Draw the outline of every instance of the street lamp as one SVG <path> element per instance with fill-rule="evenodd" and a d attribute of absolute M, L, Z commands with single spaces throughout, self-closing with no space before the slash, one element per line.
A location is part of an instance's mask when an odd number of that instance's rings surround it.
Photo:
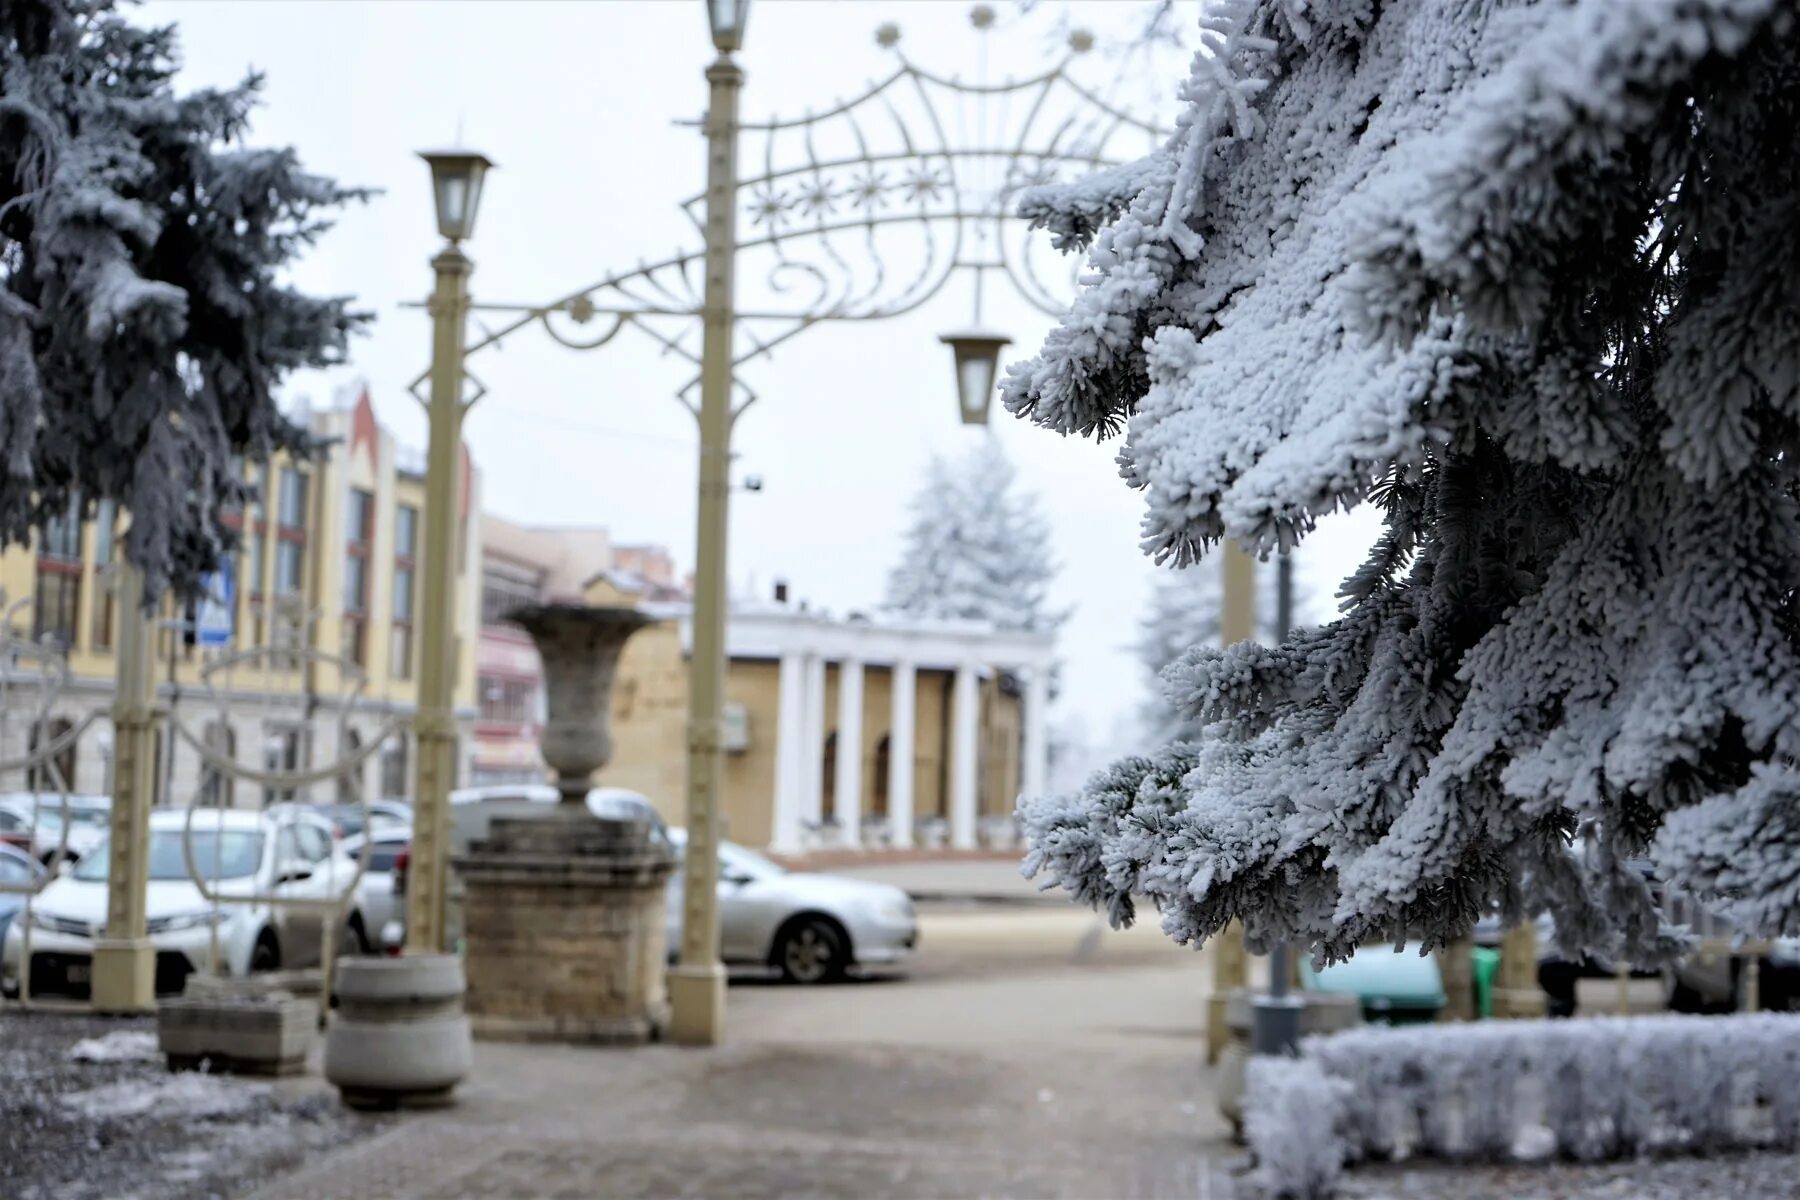
<path fill-rule="evenodd" d="M 984 425 L 988 423 L 989 411 L 996 384 L 999 355 L 1010 342 L 1009 338 L 995 333 L 975 331 L 942 335 L 939 340 L 953 349 L 961 421 L 968 425 Z"/>
<path fill-rule="evenodd" d="M 434 199 L 439 232 L 449 243 L 459 243 L 472 235 L 485 174 L 494 165 L 482 154 L 459 150 L 420 152 L 420 156 L 429 164 L 432 175 Z"/>
<path fill-rule="evenodd" d="M 741 48 L 749 0 L 706 0 L 714 47 L 722 54 L 728 54 Z"/>
<path fill-rule="evenodd" d="M 409 953 L 436 954 L 446 950 L 446 907 L 450 825 L 449 794 L 455 777 L 457 740 L 454 714 L 455 642 L 449 623 L 453 606 L 443 599 L 453 594 L 462 423 L 469 403 L 464 400 L 466 337 L 471 262 L 458 245 L 473 233 L 484 177 L 492 162 L 479 153 L 456 150 L 420 153 L 431 169 L 438 230 L 447 242 L 432 260 L 436 285 L 427 306 L 433 322 L 423 553 L 417 658 L 415 818 L 407 899 L 407 946 Z"/>

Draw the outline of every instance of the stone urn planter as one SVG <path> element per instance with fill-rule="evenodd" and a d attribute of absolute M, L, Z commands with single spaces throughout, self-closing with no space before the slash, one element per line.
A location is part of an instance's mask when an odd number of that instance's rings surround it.
<path fill-rule="evenodd" d="M 653 620 L 635 609 L 550 605 L 517 610 L 507 617 L 531 634 L 544 665 L 549 709 L 540 748 L 555 773 L 560 800 L 548 815 L 496 818 L 487 833 L 453 861 L 465 889 L 463 941 L 468 979 L 467 1009 L 476 1037 L 593 1043 L 640 1042 L 660 1036 L 668 1020 L 664 889 L 674 866 L 673 856 L 644 820 L 596 818 L 584 803 L 595 772 L 611 759 L 610 701 L 618 659 L 629 636 Z"/>
<path fill-rule="evenodd" d="M 344 960 L 336 976 L 338 1007 L 325 1041 L 324 1073 L 348 1106 L 361 1110 L 437 1107 L 449 1103 L 453 1088 L 470 1072 L 472 1061 L 470 1026 L 462 1008 L 465 983 L 461 964 L 455 955 L 418 954 L 395 958 L 356 957 Z"/>

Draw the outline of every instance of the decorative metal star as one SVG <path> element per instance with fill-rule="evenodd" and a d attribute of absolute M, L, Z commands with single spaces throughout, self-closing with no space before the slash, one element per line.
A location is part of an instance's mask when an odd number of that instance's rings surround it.
<path fill-rule="evenodd" d="M 888 186 L 885 175 L 876 171 L 871 167 L 853 179 L 846 194 L 859 206 L 871 210 L 884 206 Z"/>
<path fill-rule="evenodd" d="M 818 178 L 803 187 L 798 196 L 799 207 L 803 209 L 806 215 L 815 217 L 827 215 L 834 211 L 837 194 L 832 189 L 828 181 L 822 178 Z"/>
<path fill-rule="evenodd" d="M 773 231 L 786 223 L 791 202 L 788 196 L 768 185 L 764 185 L 752 191 L 751 204 L 752 223 L 768 226 Z"/>
<path fill-rule="evenodd" d="M 923 202 L 937 199 L 948 183 L 937 169 L 922 163 L 908 171 L 902 186 L 911 199 Z"/>

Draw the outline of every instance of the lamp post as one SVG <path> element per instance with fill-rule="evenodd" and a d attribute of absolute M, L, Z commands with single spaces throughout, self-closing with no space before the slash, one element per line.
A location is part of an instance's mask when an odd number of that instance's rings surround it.
<path fill-rule="evenodd" d="M 433 324 L 429 401 L 429 437 L 423 538 L 422 593 L 417 664 L 415 815 L 407 898 L 407 950 L 415 954 L 445 951 L 450 788 L 455 774 L 454 684 L 457 649 L 451 622 L 460 467 L 461 429 L 467 406 L 463 398 L 468 282 L 473 264 L 459 246 L 472 233 L 486 171 L 493 165 L 482 155 L 464 151 L 422 152 L 431 169 L 438 230 L 447 242 L 432 261 L 437 280 L 428 308 Z"/>
<path fill-rule="evenodd" d="M 678 961 L 669 974 L 672 1040 L 682 1044 L 711 1045 L 723 1040 L 726 974 L 718 953 L 717 890 L 720 795 L 724 763 L 723 712 L 727 654 L 727 543 L 732 405 L 738 117 L 743 71 L 730 55 L 742 45 L 749 0 L 708 0 L 708 15 L 717 57 L 705 72 L 711 92 L 705 125 L 707 153 L 699 434 L 698 507 L 687 744 L 688 768 L 682 935 Z"/>
<path fill-rule="evenodd" d="M 1252 1052 L 1258 1054 L 1291 1054 L 1295 1052 L 1301 1029 L 1302 1015 L 1305 1008 L 1304 997 L 1290 993 L 1291 951 L 1287 941 L 1278 941 L 1270 948 L 1269 961 L 1270 982 L 1267 993 L 1256 997 L 1253 1003 Z M 1285 640 L 1292 626 L 1292 558 L 1284 552 L 1277 561 L 1276 625 L 1275 635 L 1278 640 Z"/>

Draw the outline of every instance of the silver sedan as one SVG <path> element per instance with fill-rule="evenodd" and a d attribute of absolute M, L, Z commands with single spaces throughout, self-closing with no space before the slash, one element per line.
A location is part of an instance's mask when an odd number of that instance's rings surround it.
<path fill-rule="evenodd" d="M 729 965 L 773 966 L 792 982 L 815 983 L 839 980 L 853 967 L 895 966 L 906 962 L 917 945 L 917 922 L 910 896 L 892 885 L 823 874 L 790 871 L 741 845 L 721 843 L 718 891 L 721 958 Z M 671 957 L 678 951 L 681 931 L 684 872 L 678 869 L 668 884 L 665 919 Z M 685 850 L 685 830 L 671 829 L 667 833 L 678 856 Z"/>

